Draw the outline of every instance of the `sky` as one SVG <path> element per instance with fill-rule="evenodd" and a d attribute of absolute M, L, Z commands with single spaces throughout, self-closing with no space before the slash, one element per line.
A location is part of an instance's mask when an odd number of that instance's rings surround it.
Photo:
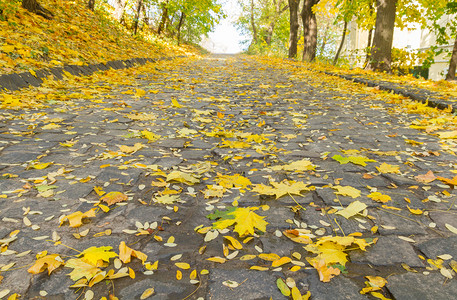
<path fill-rule="evenodd" d="M 238 16 L 239 8 L 237 4 L 237 0 L 226 0 L 223 5 L 223 9 L 227 16 L 227 18 L 220 21 L 220 22 L 216 27 L 214 31 L 210 33 L 208 39 L 203 40 L 202 46 L 208 50 L 213 53 L 225 53 L 230 54 L 242 52 L 243 50 L 241 43 L 241 41 L 245 39 L 235 27 L 234 22 Z"/>

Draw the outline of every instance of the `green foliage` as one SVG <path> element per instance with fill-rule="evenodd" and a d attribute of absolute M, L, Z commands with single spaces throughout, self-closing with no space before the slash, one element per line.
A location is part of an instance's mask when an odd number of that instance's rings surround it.
<path fill-rule="evenodd" d="M 0 0 L 0 20 L 3 21 L 7 21 L 8 17 L 8 16 L 13 15 L 16 13 L 21 3 L 21 1 L 19 0 Z"/>
<path fill-rule="evenodd" d="M 401 75 L 405 75 L 409 74 L 412 69 L 419 64 L 422 64 L 429 56 L 427 52 L 420 53 L 409 51 L 405 49 L 394 48 L 392 50 L 392 60 L 391 67 L 394 74 Z"/>

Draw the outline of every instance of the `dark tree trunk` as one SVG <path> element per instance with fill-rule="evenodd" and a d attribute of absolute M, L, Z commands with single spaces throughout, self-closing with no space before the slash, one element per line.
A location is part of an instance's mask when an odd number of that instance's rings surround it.
<path fill-rule="evenodd" d="M 290 20 L 290 24 L 289 45 L 289 53 L 288 57 L 291 58 L 296 58 L 297 54 L 298 35 L 299 25 L 299 12 L 298 14 L 300 0 L 288 0 L 289 4 Z"/>
<path fill-rule="evenodd" d="M 134 35 L 136 35 L 138 30 L 139 22 L 140 15 L 142 6 L 142 0 L 137 0 L 137 4 L 135 16 L 134 23 Z"/>
<path fill-rule="evenodd" d="M 161 20 L 158 27 L 157 34 L 160 35 L 163 31 L 165 27 L 165 24 L 168 18 L 168 1 L 163 3 L 162 4 L 162 15 Z"/>
<path fill-rule="evenodd" d="M 142 6 L 143 18 L 144 21 L 143 21 L 146 25 L 149 30 L 150 20 L 149 22 L 149 17 L 147 13 L 147 11 L 143 0 Z"/>
<path fill-rule="evenodd" d="M 329 25 L 327 24 L 324 31 L 324 34 L 321 47 L 320 46 L 319 53 L 320 55 L 324 55 L 322 54 L 324 53 L 328 38 L 328 35 Z"/>
<path fill-rule="evenodd" d="M 342 35 L 341 41 L 338 49 L 333 61 L 333 65 L 336 65 L 338 61 L 340 55 L 344 45 L 345 39 L 347 32 L 348 22 L 346 21 L 344 21 L 344 25 Z"/>
<path fill-rule="evenodd" d="M 186 16 L 184 12 L 181 12 L 181 14 L 179 22 L 177 28 L 177 38 L 178 46 L 180 45 L 181 37 L 181 29 L 184 22 Z"/>
<path fill-rule="evenodd" d="M 391 57 L 396 11 L 396 6 L 397 0 L 377 0 L 377 12 L 376 21 L 371 59 L 369 69 L 391 73 Z"/>
<path fill-rule="evenodd" d="M 88 3 L 88 8 L 93 11 L 94 11 L 95 4 L 95 0 L 89 0 Z"/>
<path fill-rule="evenodd" d="M 455 41 L 451 58 L 448 72 L 446 76 L 446 80 L 455 80 L 456 78 L 457 59 L 457 35 Z"/>
<path fill-rule="evenodd" d="M 303 24 L 304 46 L 302 60 L 310 62 L 314 60 L 316 55 L 317 41 L 317 21 L 315 13 L 312 11 L 312 7 L 317 4 L 321 0 L 304 0 L 303 9 L 302 7 L 301 15 Z"/>
<path fill-rule="evenodd" d="M 38 0 L 23 0 L 22 2 L 22 6 L 23 8 L 28 10 L 31 12 L 41 16 L 47 19 L 51 19 L 54 17 L 53 13 L 48 10 L 42 6 L 36 1 Z"/>

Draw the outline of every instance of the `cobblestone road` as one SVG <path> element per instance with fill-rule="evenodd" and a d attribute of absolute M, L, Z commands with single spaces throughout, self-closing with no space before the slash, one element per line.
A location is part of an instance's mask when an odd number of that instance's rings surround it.
<path fill-rule="evenodd" d="M 415 177 L 431 171 L 437 176 L 453 179 L 457 157 L 443 150 L 439 138 L 409 127 L 412 121 L 421 117 L 401 109 L 399 97 L 351 83 L 338 78 L 309 72 L 295 63 L 226 56 L 213 56 L 198 60 L 183 59 L 148 65 L 137 70 L 117 71 L 64 83 L 59 89 L 68 101 L 50 103 L 49 107 L 35 110 L 1 112 L 0 137 L 0 195 L 1 291 L 8 296 L 16 292 L 24 299 L 88 299 L 115 296 L 121 299 L 139 299 L 148 288 L 154 288 L 153 299 L 286 299 L 277 287 L 277 278 L 292 278 L 301 294 L 311 293 L 311 299 L 375 299 L 371 294 L 360 294 L 367 276 L 381 276 L 389 282 L 379 292 L 389 299 L 453 299 L 457 293 L 457 284 L 451 261 L 457 260 L 456 205 L 457 194 L 451 185 L 439 180 L 419 180 Z M 113 258 L 94 267 L 107 272 L 111 269 L 134 276 L 100 282 L 90 287 L 70 288 L 74 282 L 68 275 L 72 269 L 67 266 L 33 275 L 27 271 L 35 262 L 37 253 L 57 254 L 63 262 L 89 247 L 111 246 L 116 254 L 122 241 L 131 248 L 147 255 L 146 264 L 135 258 L 128 264 Z M 285 230 L 298 229 L 314 242 L 325 235 L 361 237 L 372 243 L 364 251 L 347 249 L 348 261 L 340 274 L 327 282 L 320 281 L 319 274 L 306 259 L 315 255 L 284 235 Z M 259 227 L 251 240 L 234 232 L 233 228 L 213 230 L 208 214 L 227 209 L 233 206 L 260 208 L 254 211 L 268 222 L 264 233 Z M 301 182 L 307 185 L 300 195 L 287 191 L 279 198 L 260 193 L 261 184 L 269 186 L 272 182 L 290 184 Z M 87 212 L 97 210 L 94 215 L 82 219 L 84 224 L 77 228 L 70 227 L 64 216 L 77 212 Z M 356 201 L 363 205 L 356 215 L 348 218 L 336 213 Z M 259 257 L 260 252 L 289 258 L 285 264 L 275 264 Z M 98 206 L 103 193 L 115 192 L 117 204 Z M 359 164 L 349 162 L 354 157 L 372 159 Z M 297 161 L 301 161 L 301 168 L 281 167 Z M 374 201 L 376 195 L 388 195 L 384 202 Z M 233 236 L 240 245 L 222 236 Z M 220 262 L 208 261 L 216 256 Z"/>

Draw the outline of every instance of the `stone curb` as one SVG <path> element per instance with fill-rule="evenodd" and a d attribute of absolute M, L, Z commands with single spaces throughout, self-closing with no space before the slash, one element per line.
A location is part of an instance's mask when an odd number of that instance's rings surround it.
<path fill-rule="evenodd" d="M 46 69 L 40 69 L 35 71 L 36 77 L 29 72 L 0 75 L 0 91 L 5 90 L 14 91 L 31 86 L 38 87 L 42 84 L 44 79 L 49 76 L 52 75 L 59 80 L 63 79 L 65 72 L 67 72 L 75 76 L 88 76 L 98 71 L 102 71 L 112 69 L 117 70 L 130 68 L 139 65 L 143 65 L 149 62 L 155 62 L 165 60 L 171 60 L 178 57 L 165 57 L 156 59 L 148 58 L 135 58 L 123 60 L 116 60 L 103 63 L 79 66 L 80 65 L 68 65 L 61 67 L 57 67 Z"/>
<path fill-rule="evenodd" d="M 363 78 L 357 77 L 362 75 L 357 74 L 353 75 L 338 74 L 330 72 L 324 72 L 325 74 L 342 78 L 351 81 L 364 84 L 370 87 L 379 87 L 379 89 L 392 92 L 409 98 L 415 101 L 423 103 L 427 103 L 431 107 L 435 107 L 439 109 L 447 109 L 448 107 L 452 107 L 452 113 L 457 113 L 456 103 L 451 102 L 443 99 L 439 93 L 434 92 L 424 89 L 401 85 L 392 82 L 371 80 Z"/>

